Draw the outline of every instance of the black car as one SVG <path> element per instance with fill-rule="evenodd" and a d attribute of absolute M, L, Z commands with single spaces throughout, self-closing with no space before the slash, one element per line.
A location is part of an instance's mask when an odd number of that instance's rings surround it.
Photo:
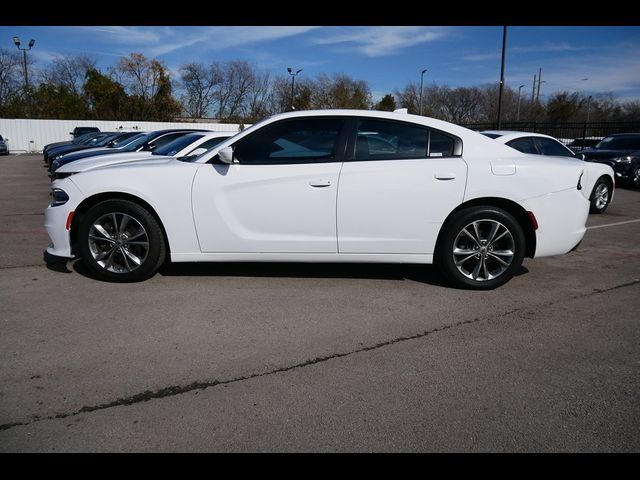
<path fill-rule="evenodd" d="M 0 155 L 7 155 L 9 154 L 9 150 L 6 142 L 2 136 L 1 134 L 0 136 Z"/>
<path fill-rule="evenodd" d="M 614 169 L 617 182 L 636 188 L 640 187 L 640 133 L 626 133 L 622 134 L 615 134 L 607 136 L 594 147 L 580 151 L 584 156 L 586 161 L 602 163 L 608 164 Z"/>
<path fill-rule="evenodd" d="M 195 129 L 169 129 L 150 132 L 139 137 L 120 148 L 109 148 L 93 149 L 90 151 L 82 151 L 70 153 L 54 161 L 51 166 L 50 171 L 53 172 L 62 165 L 81 159 L 97 156 L 123 152 L 150 151 L 167 144 L 172 141 L 187 134 L 195 132 L 209 132 L 209 130 Z"/>
<path fill-rule="evenodd" d="M 64 146 L 72 145 L 76 145 L 86 141 L 88 141 L 97 136 L 102 132 L 90 132 L 78 136 L 71 140 L 64 141 L 51 143 L 44 146 L 43 151 L 45 155 L 53 148 Z"/>
<path fill-rule="evenodd" d="M 75 127 L 74 129 L 70 134 L 75 138 L 81 135 L 83 135 L 87 133 L 100 132 L 100 129 L 96 127 Z"/>
<path fill-rule="evenodd" d="M 84 141 L 76 145 L 70 145 L 54 148 L 48 151 L 45 155 L 45 161 L 50 167 L 53 161 L 62 156 L 72 152 L 100 147 L 106 147 L 116 140 L 130 137 L 135 135 L 139 135 L 140 132 L 102 132 L 88 141 Z"/>

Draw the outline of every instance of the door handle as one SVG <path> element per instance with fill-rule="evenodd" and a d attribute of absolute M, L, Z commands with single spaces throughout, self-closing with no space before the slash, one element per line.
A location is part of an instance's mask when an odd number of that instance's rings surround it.
<path fill-rule="evenodd" d="M 313 180 L 309 182 L 309 185 L 316 188 L 327 187 L 331 186 L 331 181 L 329 180 L 323 180 L 319 179 L 321 180 Z"/>
<path fill-rule="evenodd" d="M 448 172 L 445 172 L 441 173 L 435 173 L 433 177 L 439 180 L 451 180 L 456 178 L 456 174 L 454 173 Z"/>

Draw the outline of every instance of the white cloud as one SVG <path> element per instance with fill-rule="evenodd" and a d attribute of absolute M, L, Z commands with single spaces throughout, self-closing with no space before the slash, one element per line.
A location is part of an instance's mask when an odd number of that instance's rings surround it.
<path fill-rule="evenodd" d="M 376 57 L 390 55 L 408 47 L 442 38 L 446 33 L 446 29 L 442 27 L 414 27 L 404 26 L 398 27 L 387 26 L 383 27 L 326 27 L 325 33 L 311 39 L 312 43 L 318 45 L 343 45 L 346 50 L 353 51 L 369 57 Z"/>

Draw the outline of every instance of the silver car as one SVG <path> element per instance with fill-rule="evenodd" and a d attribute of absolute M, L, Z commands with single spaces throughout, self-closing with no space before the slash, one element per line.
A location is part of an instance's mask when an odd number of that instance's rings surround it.
<path fill-rule="evenodd" d="M 5 139 L 0 134 L 0 155 L 8 155 L 9 153 L 9 149 Z"/>

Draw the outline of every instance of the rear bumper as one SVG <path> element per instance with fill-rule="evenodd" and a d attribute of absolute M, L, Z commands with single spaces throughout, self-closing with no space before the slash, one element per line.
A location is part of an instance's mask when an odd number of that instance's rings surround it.
<path fill-rule="evenodd" d="M 525 209 L 534 213 L 538 223 L 538 228 L 536 232 L 536 247 L 535 258 L 568 253 L 580 243 L 586 233 L 586 223 L 589 212 L 590 203 L 578 189 L 573 188 L 520 202 Z"/>

